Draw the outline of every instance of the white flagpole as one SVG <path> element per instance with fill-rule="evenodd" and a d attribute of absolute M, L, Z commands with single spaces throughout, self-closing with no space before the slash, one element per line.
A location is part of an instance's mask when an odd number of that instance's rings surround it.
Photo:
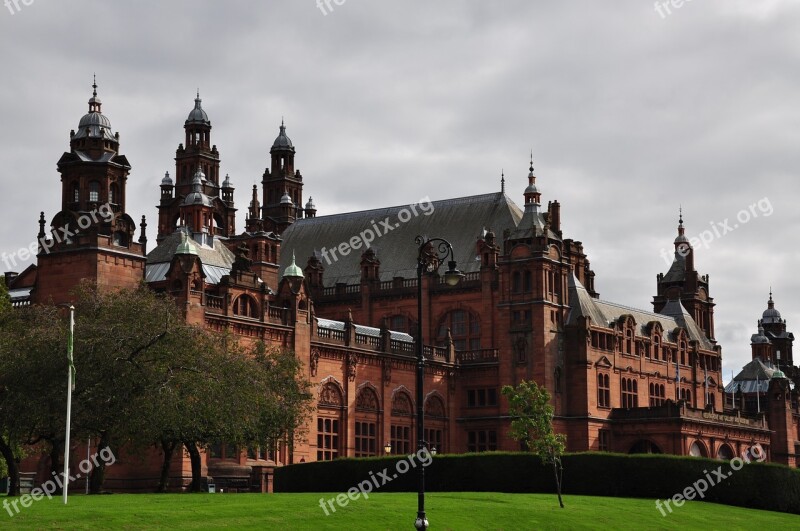
<path fill-rule="evenodd" d="M 74 313 L 75 309 L 73 305 L 69 305 L 70 315 L 70 323 L 67 354 L 69 363 L 68 372 L 67 402 L 66 425 L 66 430 L 64 456 L 63 491 L 63 502 L 66 506 L 68 499 L 69 469 L 69 459 L 71 419 L 71 405 L 74 382 L 73 378 L 75 370 L 73 362 L 73 344 L 74 322 Z"/>

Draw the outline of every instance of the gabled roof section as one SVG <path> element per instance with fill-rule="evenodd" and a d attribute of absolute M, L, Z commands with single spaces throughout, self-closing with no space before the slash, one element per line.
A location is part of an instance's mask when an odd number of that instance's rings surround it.
<path fill-rule="evenodd" d="M 567 324 L 574 324 L 579 316 L 591 318 L 591 323 L 598 326 L 607 326 L 608 323 L 606 318 L 595 304 L 595 300 L 590 296 L 588 292 L 576 276 L 573 270 L 568 277 L 568 288 L 570 312 L 567 318 Z"/>
<path fill-rule="evenodd" d="M 146 282 L 157 282 L 165 279 L 171 263 L 182 242 L 187 230 L 185 227 L 177 230 L 172 234 L 163 239 L 147 256 L 145 278 Z M 222 277 L 229 274 L 234 261 L 235 256 L 216 236 L 213 241 L 213 248 L 208 246 L 193 242 L 199 258 L 208 283 L 217 284 Z"/>
<path fill-rule="evenodd" d="M 573 272 L 568 278 L 569 303 L 571 308 L 567 320 L 567 324 L 574 324 L 580 316 L 589 317 L 593 325 L 604 327 L 611 327 L 624 315 L 631 315 L 636 323 L 636 335 L 648 337 L 650 333 L 648 325 L 653 322 L 659 323 L 664 331 L 668 340 L 672 342 L 676 340 L 675 329 L 680 327 L 685 329 L 690 340 L 697 340 L 701 348 L 707 350 L 713 350 L 714 346 L 684 308 L 679 301 L 669 301 L 661 314 L 645 311 L 610 302 L 592 298 Z"/>
<path fill-rule="evenodd" d="M 308 258 L 316 252 L 325 268 L 323 279 L 325 286 L 332 286 L 340 282 L 355 284 L 360 283 L 360 261 L 368 239 L 372 239 L 369 247 L 375 250 L 380 263 L 380 279 L 385 281 L 397 276 L 408 278 L 416 276 L 416 261 L 418 250 L 414 240 L 417 235 L 444 238 L 452 244 L 458 268 L 465 273 L 478 271 L 481 263 L 476 260 L 476 242 L 484 228 L 490 228 L 499 236 L 507 229 L 514 229 L 522 217 L 522 211 L 504 192 L 493 193 L 431 202 L 423 201 L 412 206 L 406 205 L 356 212 L 300 219 L 293 223 L 282 235 L 281 269 L 285 269 L 291 262 L 291 256 L 294 251 L 299 266 L 303 269 Z M 347 254 L 342 255 L 338 248 L 343 245 Z"/>
<path fill-rule="evenodd" d="M 768 366 L 762 362 L 760 358 L 755 358 L 744 366 L 740 372 L 725 387 L 725 392 L 730 394 L 740 391 L 744 393 L 767 392 L 769 387 L 769 381 L 777 369 Z"/>

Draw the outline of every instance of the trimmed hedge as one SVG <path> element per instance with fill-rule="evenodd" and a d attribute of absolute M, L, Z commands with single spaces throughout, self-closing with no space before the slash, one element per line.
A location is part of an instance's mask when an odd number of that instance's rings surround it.
<path fill-rule="evenodd" d="M 800 470 L 780 465 L 753 462 L 733 471 L 729 462 L 700 458 L 663 455 L 633 455 L 591 452 L 564 455 L 563 493 L 570 494 L 646 498 L 667 500 L 695 485 L 702 489 L 704 481 L 708 486 L 702 500 L 731 505 L 800 514 Z M 518 493 L 555 493 L 555 485 L 552 467 L 544 466 L 534 454 L 525 453 L 491 452 L 478 454 L 438 455 L 426 469 L 426 491 L 445 492 L 484 491 Z M 359 459 L 343 459 L 286 466 L 275 469 L 274 492 L 344 492 L 364 481 L 373 481 L 372 491 L 391 492 L 416 492 L 418 477 L 415 467 L 408 466 L 409 460 L 392 457 Z M 396 472 L 407 467 L 408 471 L 402 474 Z M 714 471 L 726 475 L 723 480 Z"/>

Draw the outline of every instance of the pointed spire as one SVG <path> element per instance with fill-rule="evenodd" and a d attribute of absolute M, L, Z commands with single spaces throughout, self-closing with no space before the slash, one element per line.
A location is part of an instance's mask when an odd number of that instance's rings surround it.
<path fill-rule="evenodd" d="M 93 90 L 93 97 L 97 98 L 97 90 L 96 77 L 96 73 L 93 73 L 93 86 L 92 84 Z"/>
<path fill-rule="evenodd" d="M 774 304 L 772 290 L 771 285 L 770 288 L 769 293 L 768 308 L 772 309 L 773 307 L 774 309 Z"/>
<path fill-rule="evenodd" d="M 530 156 L 530 160 L 529 173 L 532 175 L 534 171 L 533 163 L 532 150 L 531 148 Z"/>
<path fill-rule="evenodd" d="M 505 182 L 504 175 L 504 171 L 501 167 L 501 193 L 504 193 L 505 189 Z"/>

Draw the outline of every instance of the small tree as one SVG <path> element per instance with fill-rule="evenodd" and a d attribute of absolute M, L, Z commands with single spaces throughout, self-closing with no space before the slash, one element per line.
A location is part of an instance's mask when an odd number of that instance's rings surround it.
<path fill-rule="evenodd" d="M 507 384 L 502 389 L 502 394 L 509 400 L 509 412 L 512 418 L 511 427 L 511 435 L 514 439 L 522 442 L 539 456 L 543 463 L 552 465 L 554 473 L 560 508 L 564 507 L 561 494 L 561 488 L 563 469 L 561 459 L 565 449 L 565 434 L 554 434 L 552 422 L 554 414 L 553 407 L 549 404 L 551 397 L 545 387 L 540 387 L 533 381 L 528 382 L 523 381 L 515 388 Z"/>

